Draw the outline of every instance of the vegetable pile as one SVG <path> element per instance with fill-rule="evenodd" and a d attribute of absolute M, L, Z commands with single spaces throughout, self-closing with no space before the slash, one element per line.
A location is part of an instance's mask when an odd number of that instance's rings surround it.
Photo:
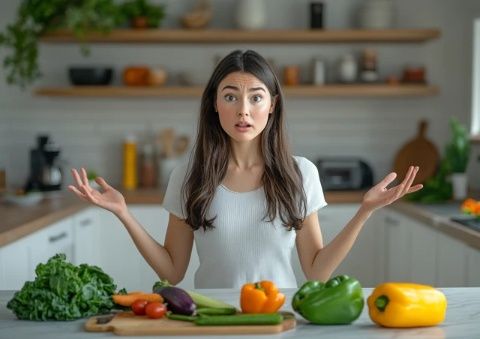
<path fill-rule="evenodd" d="M 39 264 L 35 269 L 36 276 L 35 280 L 26 282 L 20 291 L 16 292 L 7 305 L 8 309 L 12 310 L 19 319 L 30 320 L 71 320 L 109 312 L 114 306 L 111 296 L 115 293 L 116 286 L 112 278 L 102 271 L 99 267 L 83 264 L 76 266 L 66 261 L 66 254 L 57 254 L 49 259 L 46 264 Z"/>

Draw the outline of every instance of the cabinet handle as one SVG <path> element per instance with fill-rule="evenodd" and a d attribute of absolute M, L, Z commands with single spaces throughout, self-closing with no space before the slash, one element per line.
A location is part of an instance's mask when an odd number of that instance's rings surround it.
<path fill-rule="evenodd" d="M 91 225 L 92 221 L 92 219 L 85 219 L 80 221 L 80 226 L 85 227 Z"/>
<path fill-rule="evenodd" d="M 69 235 L 65 232 L 63 232 L 57 235 L 51 236 L 49 238 L 49 242 L 52 243 L 56 242 L 62 239 L 67 237 Z"/>
<path fill-rule="evenodd" d="M 396 219 L 392 218 L 388 216 L 385 218 L 385 222 L 390 225 L 394 226 L 398 226 L 399 225 L 399 221 Z"/>

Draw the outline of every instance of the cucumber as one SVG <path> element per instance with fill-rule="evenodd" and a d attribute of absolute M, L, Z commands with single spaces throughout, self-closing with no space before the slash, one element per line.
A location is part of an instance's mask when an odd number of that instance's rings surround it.
<path fill-rule="evenodd" d="M 203 307 L 197 309 L 196 312 L 197 315 L 232 315 L 236 313 L 237 311 L 234 307 L 220 308 L 211 308 Z"/>
<path fill-rule="evenodd" d="M 179 314 L 169 313 L 171 312 L 167 313 L 167 318 L 172 320 L 176 320 L 193 322 L 197 317 L 195 316 L 191 316 Z"/>
<path fill-rule="evenodd" d="M 197 317 L 194 321 L 195 324 L 201 326 L 213 326 L 236 325 L 276 325 L 282 323 L 283 319 L 282 315 L 278 313 L 271 313 L 269 314 L 248 314 L 226 315 L 220 315 L 210 316 L 204 315 Z"/>

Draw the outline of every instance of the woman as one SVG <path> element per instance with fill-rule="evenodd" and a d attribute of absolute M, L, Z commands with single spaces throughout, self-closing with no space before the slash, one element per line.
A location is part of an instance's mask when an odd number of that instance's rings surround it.
<path fill-rule="evenodd" d="M 277 78 L 265 59 L 253 51 L 234 51 L 220 61 L 206 86 L 202 98 L 197 138 L 190 162 L 176 168 L 171 175 L 164 200 L 164 207 L 170 214 L 164 245 L 158 244 L 130 214 L 123 196 L 101 178 L 96 179 L 103 192 L 96 191 L 89 186 L 85 169 L 71 170 L 77 186 L 68 186 L 77 196 L 114 213 L 123 223 L 141 254 L 160 277 L 176 284 L 182 280 L 187 269 L 194 239 L 201 263 L 195 275 L 195 288 L 236 288 L 247 282 L 271 280 L 281 287 L 296 287 L 296 280 L 290 262 L 292 250 L 296 247 L 302 268 L 307 279 L 326 280 L 347 255 L 364 224 L 374 211 L 410 193 L 422 189 L 421 185 L 412 186 L 418 167 L 411 167 L 400 185 L 390 188 L 386 188 L 397 176 L 392 172 L 365 194 L 358 212 L 332 242 L 324 246 L 316 211 L 326 205 L 317 170 L 313 163 L 304 158 L 292 156 L 286 140 L 283 95 Z"/>

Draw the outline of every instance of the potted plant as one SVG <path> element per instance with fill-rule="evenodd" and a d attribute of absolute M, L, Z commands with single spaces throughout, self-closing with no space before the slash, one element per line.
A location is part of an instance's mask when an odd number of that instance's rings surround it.
<path fill-rule="evenodd" d="M 17 85 L 23 88 L 32 83 L 41 76 L 38 61 L 38 41 L 41 35 L 50 31 L 62 28 L 71 30 L 82 43 L 81 48 L 82 54 L 88 55 L 88 49 L 86 43 L 86 34 L 93 31 L 107 32 L 125 21 L 119 5 L 114 4 L 114 0 L 53 0 L 49 1 L 35 0 L 22 0 L 15 21 L 6 27 L 4 31 L 0 33 L 0 48 L 7 50 L 3 62 L 7 83 Z"/>
<path fill-rule="evenodd" d="M 139 29 L 152 28 L 158 27 L 165 15 L 165 5 L 156 5 L 152 4 L 147 0 L 130 0 L 122 4 L 122 13 L 130 23 L 131 27 Z"/>
<path fill-rule="evenodd" d="M 470 154 L 470 146 L 468 134 L 464 126 L 461 125 L 453 116 L 450 121 L 452 136 L 451 140 L 446 146 L 445 151 L 445 155 L 447 162 L 449 171 L 451 174 L 451 179 L 453 187 L 453 198 L 457 200 L 466 198 L 467 192 L 467 178 L 466 171 Z"/>

